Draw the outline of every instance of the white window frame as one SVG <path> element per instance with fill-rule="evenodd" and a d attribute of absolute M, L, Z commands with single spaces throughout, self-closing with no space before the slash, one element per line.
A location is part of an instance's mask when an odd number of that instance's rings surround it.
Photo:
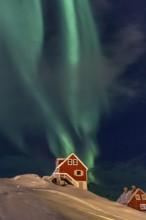
<path fill-rule="evenodd" d="M 146 210 L 146 204 L 140 204 L 140 209 L 142 210 Z"/>
<path fill-rule="evenodd" d="M 139 194 L 135 194 L 135 199 L 137 200 L 141 200 L 140 195 Z"/>
<path fill-rule="evenodd" d="M 78 160 L 77 159 L 73 159 L 73 165 L 78 165 Z M 76 162 L 75 163 L 75 161 L 76 161 Z"/>
<path fill-rule="evenodd" d="M 74 173 L 74 175 L 78 176 L 83 176 L 84 172 L 83 174 L 83 170 L 79 170 L 75 170 Z M 82 172 L 81 173 L 80 175 L 77 174 L 78 171 Z"/>
<path fill-rule="evenodd" d="M 68 165 L 72 165 L 72 159 L 68 159 Z"/>
<path fill-rule="evenodd" d="M 141 196 L 142 200 L 146 200 L 146 194 L 142 194 Z"/>

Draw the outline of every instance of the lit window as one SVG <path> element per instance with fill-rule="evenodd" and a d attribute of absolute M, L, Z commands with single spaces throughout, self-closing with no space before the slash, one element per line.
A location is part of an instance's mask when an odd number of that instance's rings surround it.
<path fill-rule="evenodd" d="M 74 172 L 76 176 L 83 176 L 83 171 L 81 170 L 75 170 Z"/>
<path fill-rule="evenodd" d="M 74 159 L 73 162 L 74 165 L 78 165 L 78 160 L 76 159 Z"/>
<path fill-rule="evenodd" d="M 72 159 L 68 159 L 68 165 L 72 165 Z"/>
<path fill-rule="evenodd" d="M 142 196 L 141 194 L 142 200 L 146 200 L 146 194 L 142 194 Z"/>
<path fill-rule="evenodd" d="M 136 200 L 140 200 L 140 195 L 136 194 L 135 196 Z"/>

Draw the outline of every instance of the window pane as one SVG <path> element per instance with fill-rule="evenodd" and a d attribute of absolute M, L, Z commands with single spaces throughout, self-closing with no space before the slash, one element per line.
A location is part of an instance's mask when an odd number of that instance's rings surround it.
<path fill-rule="evenodd" d="M 77 159 L 74 159 L 73 162 L 74 165 L 77 165 L 78 163 Z"/>
<path fill-rule="evenodd" d="M 141 199 L 146 200 L 146 195 L 144 194 L 140 196 L 143 198 Z"/>
<path fill-rule="evenodd" d="M 72 159 L 69 159 L 68 161 L 68 165 L 72 165 Z"/>
<path fill-rule="evenodd" d="M 140 209 L 142 210 L 146 210 L 146 204 L 140 204 Z"/>
<path fill-rule="evenodd" d="M 136 194 L 135 196 L 136 200 L 140 200 L 140 195 Z"/>
<path fill-rule="evenodd" d="M 77 170 L 77 175 L 81 175 L 81 171 L 79 170 Z"/>

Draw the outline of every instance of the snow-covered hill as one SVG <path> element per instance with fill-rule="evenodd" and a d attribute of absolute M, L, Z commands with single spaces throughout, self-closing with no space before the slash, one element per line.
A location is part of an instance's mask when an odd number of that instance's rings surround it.
<path fill-rule="evenodd" d="M 81 190 L 73 187 L 74 186 L 65 186 L 63 187 L 55 185 L 50 182 L 46 182 L 47 178 L 42 179 L 38 176 L 34 174 L 26 174 L 10 179 L 0 179 L 0 220 L 33 220 L 31 219 L 40 220 L 84 220 L 88 219 L 93 220 L 105 220 L 146 220 L 146 214 L 124 206 L 101 197 L 94 194 L 88 191 Z"/>

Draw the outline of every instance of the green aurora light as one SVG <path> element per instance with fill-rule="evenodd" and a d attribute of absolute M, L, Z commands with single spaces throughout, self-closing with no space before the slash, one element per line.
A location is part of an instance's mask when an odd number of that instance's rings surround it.
<path fill-rule="evenodd" d="M 76 14 L 74 1 L 66 0 L 62 0 L 58 3 L 60 3 L 62 14 L 61 12 L 62 23 L 61 27 L 64 28 L 64 32 L 63 37 L 64 42 L 67 46 L 66 54 L 66 58 L 68 62 L 72 67 L 76 67 L 76 66 L 79 62 L 80 56 L 79 43 L 78 34 L 77 23 L 77 19 Z"/>
<path fill-rule="evenodd" d="M 39 65 L 43 57 L 44 27 L 41 0 L 24 0 L 21 2 L 18 0 L 0 0 L 1 5 L 0 10 L 0 22 L 1 32 L 6 43 L 9 53 L 18 72 L 18 76 L 25 86 L 30 95 L 35 101 L 44 121 L 46 134 L 51 152 L 57 157 L 65 157 L 73 152 L 78 153 L 81 158 L 89 168 L 93 168 L 95 159 L 99 154 L 99 148 L 95 138 L 99 125 L 101 111 L 97 97 L 97 92 L 101 91 L 97 89 L 100 82 L 97 83 L 97 74 L 100 75 L 101 65 L 101 53 L 97 30 L 93 17 L 89 0 L 58 0 L 59 9 L 61 37 L 62 53 L 62 62 L 60 66 L 59 73 L 65 80 L 60 82 L 59 86 L 62 92 L 61 94 L 58 94 L 58 99 L 63 100 L 64 108 L 64 113 L 69 119 L 70 125 L 65 121 L 59 110 L 59 105 L 55 106 L 51 96 L 47 94 L 43 86 L 39 80 Z M 21 150 L 26 151 L 27 146 L 25 144 L 18 129 L 15 130 L 11 125 L 7 127 L 3 128 L 11 140 L 17 144 Z M 82 147 L 78 150 L 74 140 L 77 137 L 80 141 Z M 75 136 L 71 131 L 71 129 L 75 131 Z"/>
<path fill-rule="evenodd" d="M 56 156 L 59 156 L 61 152 L 67 154 L 74 151 L 72 141 L 65 126 L 55 111 L 50 100 L 46 96 L 41 85 L 38 80 L 38 65 L 40 61 L 42 50 L 44 33 L 43 24 L 42 9 L 40 0 L 24 1 L 22 5 L 19 0 L 12 1 L 8 0 L 3 3 L 3 7 L 0 8 L 0 16 L 1 26 L 6 43 L 11 57 L 19 75 L 18 76 L 25 85 L 30 94 L 34 99 L 38 106 L 41 110 L 46 126 L 46 130 L 47 136 L 51 128 L 55 137 L 55 139 L 59 139 L 59 143 L 63 149 L 62 151 L 58 151 L 57 155 L 56 154 L 55 146 L 51 142 L 51 137 L 50 140 L 51 150 Z M 17 130 L 15 131 L 10 125 L 4 129 L 4 133 L 23 151 L 29 153 L 29 151 L 23 140 L 19 131 Z M 7 16 L 4 16 L 6 12 Z"/>
<path fill-rule="evenodd" d="M 87 97 L 82 99 L 78 98 L 79 94 L 86 95 L 87 91 L 92 90 L 94 89 L 90 88 L 79 88 L 82 86 L 80 80 L 84 79 L 85 75 L 81 76 L 85 71 L 85 74 L 92 74 L 91 77 L 100 68 L 96 68 L 100 61 L 97 61 L 98 57 L 100 57 L 100 45 L 97 34 L 95 23 L 92 14 L 89 2 L 88 0 L 81 1 L 79 0 L 74 1 L 62 0 L 64 1 L 59 1 L 60 5 L 61 11 L 60 17 L 62 18 L 61 22 L 62 36 L 62 41 L 64 41 L 64 47 L 63 51 L 66 51 L 65 57 L 66 69 L 67 74 L 66 77 L 68 80 L 67 88 L 68 94 L 67 100 L 68 100 L 66 108 L 71 121 L 78 134 L 82 140 L 84 148 L 84 154 L 83 158 L 89 168 L 94 167 L 94 159 L 99 153 L 97 144 L 94 140 L 94 133 L 96 129 L 99 122 L 100 111 L 96 105 L 96 101 L 92 100 L 92 97 L 87 95 Z M 95 70 L 89 67 L 94 63 Z M 91 72 L 93 71 L 93 74 Z"/>

